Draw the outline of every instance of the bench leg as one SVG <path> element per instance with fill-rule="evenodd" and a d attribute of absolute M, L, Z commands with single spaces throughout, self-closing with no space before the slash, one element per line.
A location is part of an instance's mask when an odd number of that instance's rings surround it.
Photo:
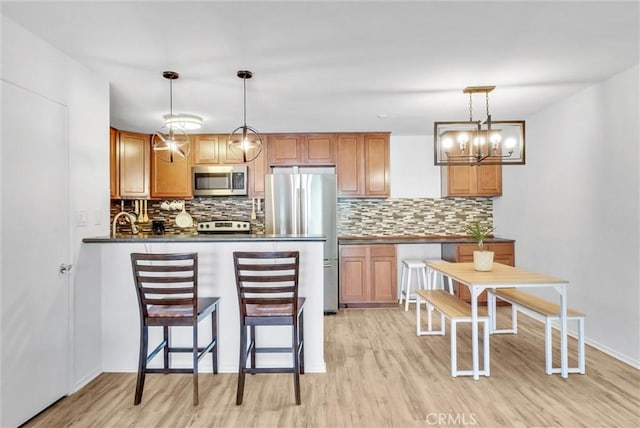
<path fill-rule="evenodd" d="M 576 320 L 578 320 L 578 369 L 580 374 L 585 374 L 585 350 L 584 327 L 584 317 L 580 317 Z"/>
<path fill-rule="evenodd" d="M 580 316 L 568 316 L 566 321 L 575 320 L 578 322 L 577 329 L 577 351 L 578 367 L 567 367 L 567 372 L 585 374 L 585 350 L 584 327 L 584 317 Z M 559 320 L 559 317 L 547 317 L 545 324 L 545 368 L 547 374 L 562 373 L 562 369 L 553 367 L 552 362 L 552 320 Z"/>
<path fill-rule="evenodd" d="M 422 300 L 418 295 L 416 298 L 416 335 L 420 337 L 421 329 L 421 321 L 420 308 Z M 426 302 L 425 305 L 426 307 Z"/>
<path fill-rule="evenodd" d="M 451 329 L 450 333 L 451 337 L 450 343 L 451 363 L 451 376 L 456 377 L 458 372 L 457 369 L 457 323 L 455 319 L 451 319 Z"/>
<path fill-rule="evenodd" d="M 553 371 L 552 366 L 552 331 L 551 320 L 549 317 L 545 317 L 545 370 L 547 375 L 551 375 Z"/>
<path fill-rule="evenodd" d="M 490 337 L 489 331 L 490 332 L 489 320 L 485 318 L 483 332 L 483 349 L 484 373 L 485 377 L 490 375 L 490 340 L 489 335 Z"/>
<path fill-rule="evenodd" d="M 498 297 L 489 290 L 488 293 L 488 312 L 490 319 L 490 334 L 499 334 L 510 333 L 517 334 L 517 309 L 515 304 L 511 304 L 511 328 L 507 329 L 497 329 L 497 299 L 509 302 L 506 300 Z"/>
<path fill-rule="evenodd" d="M 416 336 L 431 335 L 446 335 L 445 316 L 440 312 L 440 330 L 433 330 L 432 325 L 432 317 L 431 313 L 434 309 L 430 303 L 425 300 L 418 297 L 416 299 Z M 424 302 L 428 317 L 428 326 L 427 330 L 422 330 L 421 321 L 421 311 L 420 306 Z"/>

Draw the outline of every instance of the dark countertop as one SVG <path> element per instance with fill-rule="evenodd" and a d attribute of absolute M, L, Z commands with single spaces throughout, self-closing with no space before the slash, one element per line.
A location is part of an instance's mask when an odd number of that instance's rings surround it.
<path fill-rule="evenodd" d="M 338 245 L 362 245 L 385 244 L 423 244 L 462 243 L 477 243 L 474 239 L 468 236 L 451 236 L 429 235 L 422 236 L 410 235 L 399 235 L 395 236 L 358 236 L 338 237 Z M 496 237 L 483 240 L 487 243 L 507 243 L 516 242 L 512 239 Z"/>
<path fill-rule="evenodd" d="M 168 234 L 160 235 L 140 234 L 136 235 L 124 234 L 118 234 L 116 237 L 106 236 L 87 238 L 82 239 L 84 243 L 129 243 L 146 242 L 150 243 L 155 242 L 197 242 L 201 243 L 206 242 L 235 242 L 258 241 L 262 242 L 277 241 L 326 241 L 326 237 L 319 235 L 279 235 L 257 234 Z"/>

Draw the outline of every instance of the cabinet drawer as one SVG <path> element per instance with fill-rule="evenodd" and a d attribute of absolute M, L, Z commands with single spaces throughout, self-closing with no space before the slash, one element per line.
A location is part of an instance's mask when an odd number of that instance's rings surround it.
<path fill-rule="evenodd" d="M 395 257 L 396 253 L 395 245 L 372 245 L 370 248 L 372 258 L 373 257 Z"/>
<path fill-rule="evenodd" d="M 347 257 L 367 257 L 367 251 L 368 247 L 359 245 L 353 245 L 349 246 L 340 246 L 340 256 Z"/>

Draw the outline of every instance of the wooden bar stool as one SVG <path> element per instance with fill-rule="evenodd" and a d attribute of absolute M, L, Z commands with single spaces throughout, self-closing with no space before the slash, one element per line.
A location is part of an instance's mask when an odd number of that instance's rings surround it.
<path fill-rule="evenodd" d="M 141 403 L 146 373 L 193 373 L 193 405 L 198 405 L 198 361 L 210 353 L 213 360 L 213 373 L 218 374 L 218 346 L 217 335 L 219 297 L 198 297 L 198 253 L 159 254 L 131 253 L 131 258 L 134 280 L 140 309 L 140 346 L 138 372 L 134 405 Z M 192 327 L 193 337 L 193 347 L 173 347 L 170 342 L 169 327 L 184 326 Z M 193 368 L 169 368 L 169 353 L 191 353 L 193 358 Z M 198 323 L 211 314 L 211 341 L 203 347 L 198 347 Z M 148 353 L 148 328 L 160 325 L 163 329 L 163 340 L 154 350 Z M 147 364 L 162 350 L 164 361 L 163 368 L 148 368 Z"/>
<path fill-rule="evenodd" d="M 416 281 L 416 287 L 414 291 L 418 289 L 426 289 L 428 285 L 425 262 L 418 259 L 402 259 L 401 280 L 401 287 L 399 300 L 399 304 L 402 304 L 404 298 L 405 303 L 405 311 L 408 311 L 409 302 L 416 302 L 415 297 L 410 297 L 412 292 L 412 279 L 415 273 Z"/>
<path fill-rule="evenodd" d="M 295 403 L 301 405 L 299 375 L 304 373 L 303 313 L 305 299 L 298 297 L 299 251 L 292 252 L 234 252 L 233 254 L 240 315 L 240 353 L 236 405 L 242 404 L 246 373 L 292 373 L 294 380 Z M 257 326 L 280 326 L 287 325 L 292 326 L 291 347 L 256 347 L 255 335 Z M 293 367 L 256 367 L 256 353 L 286 353 L 292 354 Z"/>

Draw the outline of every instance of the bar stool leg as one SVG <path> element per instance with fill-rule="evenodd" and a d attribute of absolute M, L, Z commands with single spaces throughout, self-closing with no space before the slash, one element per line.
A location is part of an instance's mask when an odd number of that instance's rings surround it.
<path fill-rule="evenodd" d="M 408 272 L 406 284 L 405 305 L 405 311 L 408 311 L 409 303 L 409 298 L 411 291 L 412 271 L 414 269 L 408 268 L 407 270 Z M 416 281 L 419 281 L 418 277 Z"/>
<path fill-rule="evenodd" d="M 399 304 L 402 304 L 403 300 L 403 293 L 406 293 L 405 289 L 406 285 L 406 279 L 407 281 L 406 275 L 407 271 L 406 270 L 406 266 L 403 262 L 401 268 L 401 286 L 399 300 Z"/>
<path fill-rule="evenodd" d="M 236 401 L 236 405 L 242 404 L 245 379 L 245 371 L 247 356 L 247 327 L 241 324 L 240 329 L 240 354 L 238 375 L 237 396 Z"/>

